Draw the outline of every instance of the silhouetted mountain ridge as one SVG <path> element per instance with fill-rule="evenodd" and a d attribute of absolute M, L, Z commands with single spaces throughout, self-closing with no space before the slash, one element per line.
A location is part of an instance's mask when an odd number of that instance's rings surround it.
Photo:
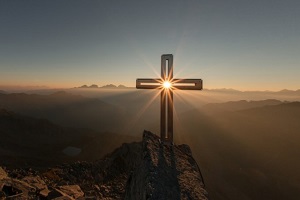
<path fill-rule="evenodd" d="M 78 95 L 71 94 L 63 91 L 59 91 L 49 95 L 43 95 L 19 93 L 5 94 L 0 94 L 0 107 L 25 115 L 40 118 L 45 118 L 55 123 L 65 126 L 83 128 L 89 128 L 102 131 L 107 131 L 105 130 L 113 131 L 117 128 L 112 125 L 117 122 L 115 121 L 122 122 L 122 109 L 110 104 L 95 98 L 89 98 Z"/>
<path fill-rule="evenodd" d="M 245 90 L 243 91 L 235 89 L 229 88 L 217 88 L 215 89 L 205 89 L 203 90 L 210 91 L 224 92 L 228 92 L 231 93 L 229 92 L 244 93 L 299 93 L 300 91 L 300 89 L 295 90 L 285 89 L 280 90 L 276 91 L 268 90 Z"/>
<path fill-rule="evenodd" d="M 268 100 L 252 101 L 243 100 L 237 101 L 231 101 L 223 103 L 211 103 L 204 106 L 200 109 L 203 109 L 211 112 L 212 111 L 235 111 L 242 110 L 259 107 L 282 104 L 283 102 L 278 100 L 272 99 L 266 99 Z"/>
<path fill-rule="evenodd" d="M 89 86 L 87 85 L 83 85 L 77 88 L 82 88 L 86 89 L 93 88 L 97 88 L 112 89 L 118 89 L 129 88 L 124 85 L 121 85 L 121 84 L 117 86 L 113 84 L 110 84 L 104 85 L 100 87 L 98 85 L 94 84 L 93 84 Z"/>
<path fill-rule="evenodd" d="M 195 157 L 202 167 L 210 196 L 215 199 L 291 199 L 295 200 L 300 197 L 300 193 L 298 188 L 300 176 L 299 170 L 300 166 L 300 149 L 298 143 L 300 139 L 300 102 L 281 102 L 274 100 L 265 100 L 263 101 L 242 101 L 213 104 L 209 104 L 202 108 L 188 111 L 180 116 L 180 123 L 185 125 L 184 142 L 190 144 L 193 151 L 199 153 Z M 286 183 L 278 185 L 277 182 Z"/>
<path fill-rule="evenodd" d="M 45 167 L 64 162 L 68 162 L 76 160 L 91 160 L 99 158 L 111 151 L 123 142 L 135 141 L 135 138 L 130 136 L 120 135 L 113 133 L 102 133 L 86 129 L 68 128 L 59 126 L 52 123 L 45 119 L 38 119 L 14 113 L 5 109 L 0 109 L 0 158 L 0 165 L 13 166 L 18 166 Z M 65 148 L 76 148 L 80 150 L 79 155 L 72 157 L 69 156 L 64 153 Z"/>

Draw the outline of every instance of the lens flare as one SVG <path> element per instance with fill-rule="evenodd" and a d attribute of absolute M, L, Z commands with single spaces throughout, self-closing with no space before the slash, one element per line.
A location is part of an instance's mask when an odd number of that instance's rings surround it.
<path fill-rule="evenodd" d="M 168 89 L 173 85 L 168 81 L 164 81 L 163 83 L 163 87 L 166 89 Z"/>

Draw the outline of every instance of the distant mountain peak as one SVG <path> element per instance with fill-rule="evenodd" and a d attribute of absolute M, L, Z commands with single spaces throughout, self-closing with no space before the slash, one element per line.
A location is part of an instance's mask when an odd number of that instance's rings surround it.
<path fill-rule="evenodd" d="M 113 84 L 108 84 L 101 87 L 102 88 L 117 88 L 117 86 Z"/>
<path fill-rule="evenodd" d="M 117 86 L 113 84 L 110 84 L 104 85 L 100 87 L 98 85 L 94 84 L 93 84 L 89 86 L 87 85 L 83 85 L 77 88 L 87 88 L 85 89 L 92 88 L 99 88 L 112 89 L 116 89 L 116 88 L 120 89 L 127 88 L 127 86 L 121 84 Z"/>
<path fill-rule="evenodd" d="M 98 88 L 98 85 L 94 84 L 93 84 L 89 86 L 85 85 L 80 86 L 79 88 Z"/>
<path fill-rule="evenodd" d="M 126 88 L 126 86 L 121 84 L 117 86 L 119 87 L 117 88 Z"/>

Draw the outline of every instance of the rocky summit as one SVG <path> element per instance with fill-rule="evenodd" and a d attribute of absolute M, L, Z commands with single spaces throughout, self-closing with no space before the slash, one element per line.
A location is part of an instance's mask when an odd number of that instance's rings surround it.
<path fill-rule="evenodd" d="M 192 155 L 190 148 L 186 145 L 163 145 L 157 136 L 148 131 L 144 131 L 142 142 L 136 142 L 123 145 L 100 160 L 92 162 L 86 162 L 80 161 L 70 164 L 65 164 L 44 170 L 34 170 L 30 168 L 24 169 L 9 169 L 4 167 L 0 167 L 0 199 L 102 199 L 136 199 L 140 200 L 147 199 L 198 199 L 208 199 L 201 173 L 197 164 Z"/>
<path fill-rule="evenodd" d="M 125 199 L 131 200 L 133 199 L 140 200 L 138 199 L 159 200 L 170 199 L 174 200 L 179 199 L 194 199 L 201 200 L 208 199 L 206 190 L 204 188 L 204 184 L 201 173 L 197 164 L 192 155 L 192 153 L 188 145 L 163 145 L 159 142 L 159 138 L 155 135 L 149 132 L 145 131 L 143 135 L 142 154 L 142 159 L 138 166 L 137 166 L 128 180 Z"/>

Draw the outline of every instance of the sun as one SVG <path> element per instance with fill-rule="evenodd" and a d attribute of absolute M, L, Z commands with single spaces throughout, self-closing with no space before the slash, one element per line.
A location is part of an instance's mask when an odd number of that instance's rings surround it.
<path fill-rule="evenodd" d="M 163 83 L 163 87 L 166 89 L 167 89 L 171 88 L 172 84 L 168 81 L 164 81 Z"/>

